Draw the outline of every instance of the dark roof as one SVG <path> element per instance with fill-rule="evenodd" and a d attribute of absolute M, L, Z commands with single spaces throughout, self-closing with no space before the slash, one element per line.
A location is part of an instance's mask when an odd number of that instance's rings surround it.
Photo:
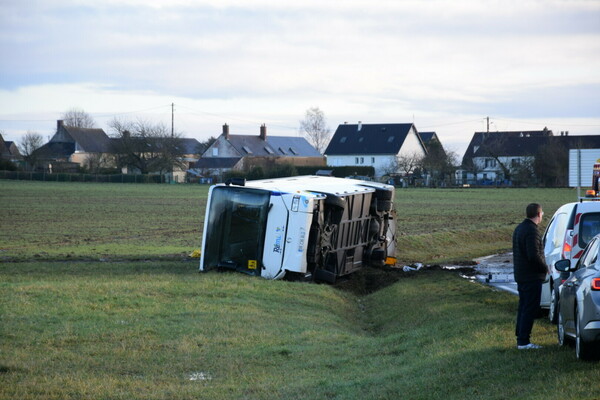
<path fill-rule="evenodd" d="M 200 151 L 199 147 L 200 143 L 197 139 L 193 138 L 180 138 L 180 144 L 178 147 L 179 151 L 180 149 L 180 154 L 196 154 Z"/>
<path fill-rule="evenodd" d="M 272 136 L 267 136 L 266 141 L 255 135 L 228 135 L 228 142 L 236 149 L 241 156 L 276 156 L 299 157 L 321 157 L 321 154 L 302 137 Z"/>
<path fill-rule="evenodd" d="M 476 132 L 463 158 L 463 165 L 469 159 L 476 157 L 491 157 L 489 156 L 513 157 L 534 156 L 540 147 L 549 144 L 555 143 L 565 150 L 577 148 L 585 149 L 588 148 L 600 148 L 600 135 L 564 136 L 553 136 L 551 131 L 545 130 L 543 131 L 515 132 Z"/>
<path fill-rule="evenodd" d="M 178 138 L 179 144 L 177 147 L 178 152 L 176 153 L 179 155 L 194 154 L 198 154 L 200 142 L 193 138 Z M 129 143 L 135 146 L 139 150 L 141 146 L 146 146 L 148 142 L 156 144 L 156 148 L 160 148 L 160 142 L 163 138 L 156 138 L 154 142 L 153 139 L 143 138 L 132 136 Z M 117 152 L 122 146 L 123 139 L 120 137 L 109 138 L 110 148 L 109 146 L 110 152 Z"/>
<path fill-rule="evenodd" d="M 325 152 L 326 155 L 370 154 L 397 154 L 400 150 L 407 136 L 413 128 L 413 124 L 409 123 L 401 124 L 360 124 L 360 129 L 358 124 L 345 124 L 339 125 Z"/>
<path fill-rule="evenodd" d="M 23 157 L 20 152 L 15 142 L 11 141 L 5 141 L 5 146 L 8 152 L 8 155 L 14 160 L 19 160 L 23 159 Z"/>
<path fill-rule="evenodd" d="M 88 128 L 83 128 L 64 126 L 63 127 L 69 135 L 79 146 L 84 151 L 90 153 L 106 153 L 111 151 L 110 143 L 110 139 L 102 129 Z"/>
<path fill-rule="evenodd" d="M 16 142 L 10 141 L 4 141 L 0 134 L 0 156 L 8 158 L 14 160 L 20 160 L 23 158 L 18 148 L 15 143 Z"/>
<path fill-rule="evenodd" d="M 433 139 L 435 136 L 436 140 L 437 138 L 436 132 L 419 132 L 419 134 L 423 142 L 426 143 Z"/>
<path fill-rule="evenodd" d="M 35 151 L 36 157 L 42 159 L 60 159 L 62 158 L 67 159 L 74 153 L 75 149 L 75 144 L 66 142 L 48 142 Z"/>
<path fill-rule="evenodd" d="M 206 157 L 204 158 L 200 158 L 197 162 L 192 165 L 192 168 L 213 168 L 217 169 L 224 168 L 233 168 L 241 159 L 240 157 L 236 158 L 216 157 Z"/>
<path fill-rule="evenodd" d="M 544 130 L 538 131 L 515 131 L 493 132 L 475 132 L 467 149 L 463 157 L 463 160 L 475 157 L 481 157 L 482 151 L 487 147 L 509 146 L 505 151 L 511 152 L 514 150 L 507 150 L 514 147 L 515 145 L 511 139 L 514 138 L 518 139 L 523 138 L 540 138 L 552 136 L 552 132 L 544 128 Z M 481 145 L 485 143 L 485 147 Z M 521 152 L 525 150 L 520 150 Z"/>

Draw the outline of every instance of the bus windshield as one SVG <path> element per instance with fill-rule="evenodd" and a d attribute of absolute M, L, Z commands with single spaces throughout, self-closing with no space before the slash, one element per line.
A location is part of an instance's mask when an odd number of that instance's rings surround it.
<path fill-rule="evenodd" d="M 270 196 L 269 191 L 231 186 L 220 186 L 213 189 L 210 202 L 208 216 L 204 251 L 204 268 L 224 267 L 260 276 L 261 266 L 261 260 Z"/>

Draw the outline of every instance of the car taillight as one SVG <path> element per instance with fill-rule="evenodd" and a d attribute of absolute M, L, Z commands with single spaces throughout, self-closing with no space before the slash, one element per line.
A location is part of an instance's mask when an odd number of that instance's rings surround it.
<path fill-rule="evenodd" d="M 564 241 L 561 255 L 563 259 L 570 259 L 570 254 L 572 249 L 571 238 L 571 237 L 568 232 L 567 234 Z"/>
<path fill-rule="evenodd" d="M 600 290 L 600 278 L 593 278 L 591 284 L 591 289 L 594 290 Z"/>

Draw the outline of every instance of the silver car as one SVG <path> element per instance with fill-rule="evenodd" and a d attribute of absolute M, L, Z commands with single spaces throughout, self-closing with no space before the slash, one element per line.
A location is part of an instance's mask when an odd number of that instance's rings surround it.
<path fill-rule="evenodd" d="M 573 266 L 578 261 L 586 245 L 596 234 L 600 234 L 600 201 L 583 201 L 564 204 L 556 211 L 549 223 L 543 237 L 545 259 L 548 266 L 553 266 L 557 260 L 570 259 Z M 541 307 L 550 309 L 548 315 L 551 322 L 556 324 L 558 319 L 556 308 L 559 298 L 559 287 L 562 282 L 561 274 L 553 268 L 547 279 L 542 286 Z"/>
<path fill-rule="evenodd" d="M 554 267 L 559 271 L 572 274 L 559 288 L 560 294 L 558 304 L 558 340 L 560 345 L 564 345 L 569 340 L 575 340 L 576 354 L 577 358 L 586 360 L 600 358 L 600 235 L 596 235 L 588 244 L 579 260 L 575 265 L 571 265 L 571 260 L 567 259 L 556 262 Z"/>

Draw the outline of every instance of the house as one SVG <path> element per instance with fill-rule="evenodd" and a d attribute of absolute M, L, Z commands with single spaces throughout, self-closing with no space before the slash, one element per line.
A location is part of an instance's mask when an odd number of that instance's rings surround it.
<path fill-rule="evenodd" d="M 426 147 L 429 148 L 429 145 L 434 142 L 441 143 L 436 133 L 437 132 L 418 132 L 418 133 Z"/>
<path fill-rule="evenodd" d="M 556 153 L 550 157 L 568 159 L 568 149 L 600 148 L 600 136 L 596 135 L 588 136 L 570 136 L 567 132 L 563 132 L 558 136 L 554 135 L 552 131 L 545 128 L 537 131 L 475 132 L 463 158 L 462 167 L 457 178 L 464 183 L 509 182 L 514 174 L 525 167 L 532 171 L 532 167 L 537 155 L 545 149 L 554 149 Z M 568 172 L 565 168 L 564 175 Z"/>
<path fill-rule="evenodd" d="M 0 133 L 0 159 L 9 161 L 14 164 L 21 164 L 24 159 L 16 145 L 13 141 L 5 141 Z"/>
<path fill-rule="evenodd" d="M 35 151 L 38 166 L 51 172 L 76 172 L 81 167 L 87 166 L 92 160 L 104 157 L 112 159 L 112 153 L 111 140 L 102 129 L 92 128 L 84 128 L 65 126 L 63 120 L 57 120 L 57 130 L 49 142 L 45 144 Z"/>
<path fill-rule="evenodd" d="M 426 146 L 413 123 L 376 124 L 359 124 L 342 124 L 338 126 L 325 152 L 328 166 L 370 166 L 374 168 L 376 178 L 391 174 L 411 172 L 414 167 L 407 166 L 403 168 L 400 164 L 402 159 L 419 159 L 427 154 Z"/>
<path fill-rule="evenodd" d="M 207 148 L 193 168 L 203 174 L 220 176 L 225 172 L 233 170 L 242 171 L 247 171 L 256 165 L 267 169 L 273 166 L 287 163 L 296 166 L 325 166 L 325 159 L 319 152 L 302 137 L 272 136 L 267 136 L 267 127 L 263 124 L 260 128 L 260 135 L 238 135 L 230 134 L 229 126 L 225 123 L 221 134 L 212 145 Z"/>

